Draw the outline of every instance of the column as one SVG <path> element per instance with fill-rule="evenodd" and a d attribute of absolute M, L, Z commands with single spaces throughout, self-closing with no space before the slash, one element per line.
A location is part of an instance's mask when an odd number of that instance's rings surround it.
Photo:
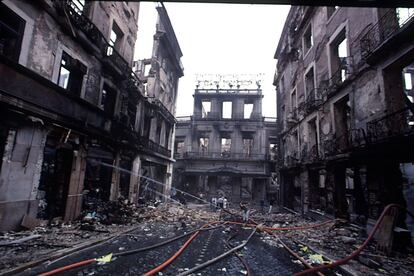
<path fill-rule="evenodd" d="M 119 168 L 120 166 L 120 161 L 121 157 L 120 156 L 120 152 L 117 152 L 115 157 L 113 165 L 114 167 L 112 171 L 112 177 L 110 195 L 110 201 L 114 201 L 118 199 L 119 188 L 120 172 Z"/>
<path fill-rule="evenodd" d="M 139 174 L 141 167 L 141 161 L 140 156 L 136 156 L 132 163 L 131 174 L 130 178 L 129 193 L 129 198 L 128 198 L 131 203 L 137 203 L 138 199 L 140 178 Z"/>
<path fill-rule="evenodd" d="M 79 149 L 73 151 L 73 156 L 72 171 L 70 177 L 68 196 L 67 198 L 64 217 L 64 221 L 69 221 L 77 218 L 81 214 L 82 204 L 82 194 L 84 186 L 84 180 L 86 168 L 87 154 L 86 148 L 82 144 Z"/>

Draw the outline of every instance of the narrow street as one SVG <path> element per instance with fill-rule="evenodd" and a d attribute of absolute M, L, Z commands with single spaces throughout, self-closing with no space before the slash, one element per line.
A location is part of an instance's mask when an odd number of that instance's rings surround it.
<path fill-rule="evenodd" d="M 303 0 L 253 1 L 242 3 L 238 1 L 186 1 L 0 0 L 0 275 L 138 275 L 149 276 L 254 275 L 333 276 L 366 275 L 414 275 L 414 84 L 414 4 L 395 0 L 385 4 L 378 0 L 325 1 L 319 6 Z"/>
<path fill-rule="evenodd" d="M 236 209 L 229 209 L 225 211 L 214 211 L 206 204 L 190 204 L 186 207 L 175 204 L 162 204 L 157 207 L 149 205 L 144 212 L 124 227 L 120 226 L 102 242 L 87 242 L 81 247 L 61 255 L 54 254 L 56 249 L 45 254 L 41 254 L 42 244 L 33 240 L 7 247 L 0 247 L 0 252 L 4 257 L 1 262 L 9 265 L 11 269 L 0 271 L 6 275 L 37 275 L 66 267 L 63 271 L 58 272 L 61 275 L 143 275 L 151 271 L 155 275 L 180 275 L 210 261 L 237 246 L 243 246 L 229 255 L 192 272 L 191 275 L 276 275 L 290 275 L 304 271 L 303 261 L 309 265 L 315 266 L 332 263 L 332 258 L 339 259 L 351 254 L 356 246 L 363 243 L 364 239 L 358 235 L 360 229 L 340 221 L 333 220 L 317 221 L 287 212 L 262 215 L 259 209 L 253 209 L 252 221 L 264 223 L 256 227 L 251 223 L 244 226 L 239 216 L 240 212 Z M 355 261 L 351 261 L 347 266 L 324 270 L 324 275 L 358 275 L 365 272 L 371 275 L 391 274 L 410 275 L 413 271 L 414 259 L 396 255 L 390 260 L 384 255 L 377 255 L 375 246 L 371 246 Z M 102 225 L 99 219 L 88 220 L 89 231 L 82 230 L 82 224 L 69 227 L 62 224 L 63 233 L 69 231 L 83 237 L 87 232 L 91 237 L 101 234 Z M 165 266 L 154 272 L 154 270 L 173 256 L 198 230 L 197 235 L 180 254 Z M 44 242 L 43 246 L 63 242 L 58 235 Z M 23 252 L 31 252 L 31 259 L 21 259 L 22 263 L 17 263 Z M 87 260 L 93 261 L 76 267 L 68 267 Z M 102 262 L 101 257 L 110 257 Z"/>

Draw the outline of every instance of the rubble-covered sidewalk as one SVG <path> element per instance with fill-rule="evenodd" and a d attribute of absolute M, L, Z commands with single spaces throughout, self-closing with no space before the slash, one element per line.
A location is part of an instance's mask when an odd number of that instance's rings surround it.
<path fill-rule="evenodd" d="M 150 224 L 159 221 L 164 221 L 173 223 L 176 229 L 189 226 L 196 226 L 196 221 L 211 220 L 213 217 L 218 218 L 219 213 L 211 213 L 206 211 L 196 210 L 185 208 L 175 204 L 163 204 L 156 207 L 152 205 L 147 205 L 137 206 L 119 201 L 115 202 L 102 204 L 95 204 L 95 210 L 87 209 L 83 214 L 82 219 L 69 223 L 64 223 L 58 220 L 54 220 L 50 225 L 45 225 L 36 227 L 30 230 L 15 232 L 11 231 L 0 234 L 0 255 L 4 256 L 0 260 L 0 274 L 13 269 L 59 257 L 81 249 L 132 231 L 144 224 Z"/>

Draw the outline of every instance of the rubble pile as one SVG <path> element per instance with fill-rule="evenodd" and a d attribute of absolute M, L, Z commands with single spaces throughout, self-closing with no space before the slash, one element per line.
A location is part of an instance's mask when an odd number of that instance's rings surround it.
<path fill-rule="evenodd" d="M 137 205 L 128 203 L 127 201 L 121 200 L 114 202 L 104 202 L 95 198 L 90 198 L 84 205 L 84 211 L 78 220 L 68 223 L 62 222 L 61 218 L 56 218 L 41 226 L 28 230 L 16 232 L 12 231 L 0 233 L 0 255 L 5 257 L 0 258 L 0 274 L 25 263 L 44 258 L 48 256 L 52 253 L 62 249 L 75 247 L 84 243 L 91 242 L 112 236 L 118 233 L 139 227 L 145 227 L 147 229 L 154 229 L 150 225 L 155 225 L 159 222 L 173 222 L 172 226 L 172 230 L 178 230 L 186 228 L 188 226 L 195 227 L 199 222 L 217 217 L 219 213 L 210 213 L 200 209 L 191 209 L 175 204 L 162 204 L 155 202 L 149 205 Z"/>
<path fill-rule="evenodd" d="M 299 252 L 305 250 L 308 256 L 303 257 L 306 259 L 321 255 L 327 257 L 332 260 L 337 260 L 348 256 L 353 252 L 364 242 L 367 237 L 366 230 L 357 226 L 337 221 L 335 223 L 315 228 L 298 231 L 282 231 L 277 233 L 288 245 Z M 350 268 L 359 274 L 380 275 L 413 275 L 414 271 L 414 256 L 411 254 L 405 254 L 393 252 L 391 256 L 387 256 L 377 251 L 375 242 L 371 242 L 362 252 L 358 257 L 348 263 Z M 313 223 L 298 216 L 287 214 L 275 214 L 271 220 L 278 221 L 271 226 L 274 227 L 301 226 Z"/>

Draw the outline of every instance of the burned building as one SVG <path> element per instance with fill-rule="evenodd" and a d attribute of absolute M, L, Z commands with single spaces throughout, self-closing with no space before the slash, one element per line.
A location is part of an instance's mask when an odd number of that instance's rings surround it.
<path fill-rule="evenodd" d="M 387 204 L 396 203 L 413 208 L 413 177 L 414 147 L 413 86 L 414 42 L 412 34 L 414 26 L 413 9 L 357 8 L 335 7 L 291 7 L 276 51 L 277 69 L 274 80 L 277 92 L 277 104 L 280 159 L 278 163 L 279 179 L 282 191 L 282 205 L 301 212 L 317 212 L 364 222 L 377 218 Z"/>
<path fill-rule="evenodd" d="M 262 91 L 260 87 L 260 81 L 254 81 L 241 77 L 231 79 L 226 76 L 218 75 L 199 80 L 194 93 L 194 114 L 189 117 L 177 117 L 177 123 L 175 137 L 174 156 L 177 161 L 174 170 L 174 187 L 207 200 L 213 197 L 226 196 L 230 202 L 240 202 L 241 200 L 257 202 L 263 199 L 268 199 L 275 194 L 271 179 L 271 149 L 275 147 L 276 118 L 266 118 L 262 116 Z"/>
<path fill-rule="evenodd" d="M 24 217 L 47 219 L 58 217 L 66 221 L 77 218 L 88 198 L 104 201 L 114 201 L 121 198 L 130 202 L 137 202 L 140 181 L 139 176 L 142 172 L 141 159 L 149 158 L 171 160 L 171 153 L 166 146 L 166 142 L 147 138 L 146 129 L 155 127 L 148 124 L 147 116 L 167 118 L 172 123 L 171 114 L 165 115 L 164 101 L 157 101 L 158 94 L 147 96 L 144 82 L 133 70 L 134 45 L 137 38 L 139 2 L 105 2 L 77 0 L 53 1 L 46 0 L 34 1 L 6 1 L 0 2 L 0 103 L 1 107 L 0 128 L 0 230 L 18 229 Z M 161 19 L 166 16 L 166 11 L 159 11 Z"/>
<path fill-rule="evenodd" d="M 145 108 L 144 111 L 142 129 L 142 138 L 148 145 L 149 154 L 141 154 L 141 175 L 145 176 L 140 180 L 140 195 L 145 198 L 158 198 L 161 196 L 170 194 L 174 161 L 172 157 L 172 150 L 174 143 L 174 129 L 176 121 L 175 114 L 179 78 L 184 75 L 184 69 L 181 61 L 182 53 L 166 10 L 163 6 L 156 8 L 159 15 L 154 36 L 154 41 L 152 55 L 150 59 L 141 60 L 137 62 L 136 72 L 142 81 L 144 86 L 144 91 L 149 103 L 153 108 Z M 153 151 L 159 152 L 154 156 Z M 156 182 L 147 179 L 147 177 L 156 181 Z"/>

